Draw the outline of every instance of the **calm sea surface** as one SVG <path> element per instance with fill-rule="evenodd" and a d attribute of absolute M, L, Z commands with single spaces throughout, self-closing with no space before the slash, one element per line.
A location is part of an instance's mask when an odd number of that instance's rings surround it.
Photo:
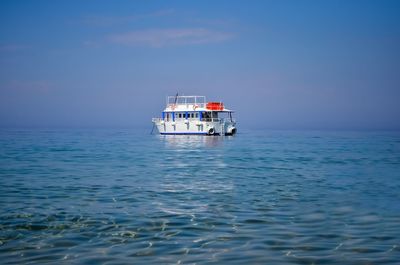
<path fill-rule="evenodd" d="M 139 264 L 143 263 L 156 264 L 216 264 L 400 264 L 400 132 L 310 132 L 246 131 L 232 137 L 170 136 L 149 135 L 148 131 L 120 130 L 1 130 L 0 135 L 0 263 L 5 264 Z"/>

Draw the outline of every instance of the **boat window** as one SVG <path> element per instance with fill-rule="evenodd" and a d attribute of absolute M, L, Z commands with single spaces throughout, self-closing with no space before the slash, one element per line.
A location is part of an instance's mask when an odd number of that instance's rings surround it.
<path fill-rule="evenodd" d="M 178 116 L 178 118 L 181 118 L 181 113 L 179 113 Z"/>
<path fill-rule="evenodd" d="M 194 113 L 191 113 L 190 116 L 192 118 L 194 118 Z"/>
<path fill-rule="evenodd" d="M 195 118 L 198 118 L 198 113 L 196 111 L 195 115 Z"/>

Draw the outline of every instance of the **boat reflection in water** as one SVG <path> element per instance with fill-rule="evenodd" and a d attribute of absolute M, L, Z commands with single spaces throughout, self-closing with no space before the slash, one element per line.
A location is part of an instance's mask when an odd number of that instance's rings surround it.
<path fill-rule="evenodd" d="M 212 147 L 216 147 L 222 145 L 226 137 L 200 137 L 197 135 L 159 135 L 160 140 L 165 142 L 166 146 L 170 148 L 176 148 L 177 150 L 182 149 L 189 150 L 197 148 Z M 232 136 L 228 136 L 229 138 Z"/>
<path fill-rule="evenodd" d="M 230 170 L 228 164 L 225 160 L 223 153 L 223 143 L 229 138 L 225 137 L 201 137 L 194 135 L 159 135 L 159 139 L 165 143 L 166 147 L 164 155 L 165 157 L 160 166 L 164 172 L 164 176 L 160 182 L 159 193 L 165 195 L 168 199 L 164 198 L 163 202 L 159 201 L 157 202 L 159 209 L 167 213 L 171 213 L 187 215 L 194 219 L 201 212 L 208 210 L 208 203 L 203 203 L 205 198 L 209 197 L 213 197 L 217 194 L 224 195 L 220 198 L 226 198 L 234 189 L 234 184 L 232 180 L 228 180 L 219 174 L 225 170 Z"/>

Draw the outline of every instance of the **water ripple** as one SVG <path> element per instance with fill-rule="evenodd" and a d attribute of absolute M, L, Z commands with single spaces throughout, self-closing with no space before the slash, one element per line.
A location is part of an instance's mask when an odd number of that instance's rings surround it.
<path fill-rule="evenodd" d="M 271 132 L 244 132 L 234 137 L 150 136 L 134 131 L 73 131 L 10 131 L 0 131 L 0 258 L 3 264 L 47 263 L 114 264 L 149 263 L 178 264 L 194 263 L 265 264 L 398 264 L 400 260 L 400 199 L 398 191 L 400 187 L 400 136 L 395 133 Z"/>

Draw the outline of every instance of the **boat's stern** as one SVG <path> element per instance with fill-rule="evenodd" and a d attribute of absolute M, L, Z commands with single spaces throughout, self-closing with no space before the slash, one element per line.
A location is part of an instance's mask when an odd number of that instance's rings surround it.
<path fill-rule="evenodd" d="M 208 135 L 233 135 L 237 133 L 236 123 L 235 121 L 220 119 L 217 121 L 203 122 L 202 126 L 202 130 Z"/>

